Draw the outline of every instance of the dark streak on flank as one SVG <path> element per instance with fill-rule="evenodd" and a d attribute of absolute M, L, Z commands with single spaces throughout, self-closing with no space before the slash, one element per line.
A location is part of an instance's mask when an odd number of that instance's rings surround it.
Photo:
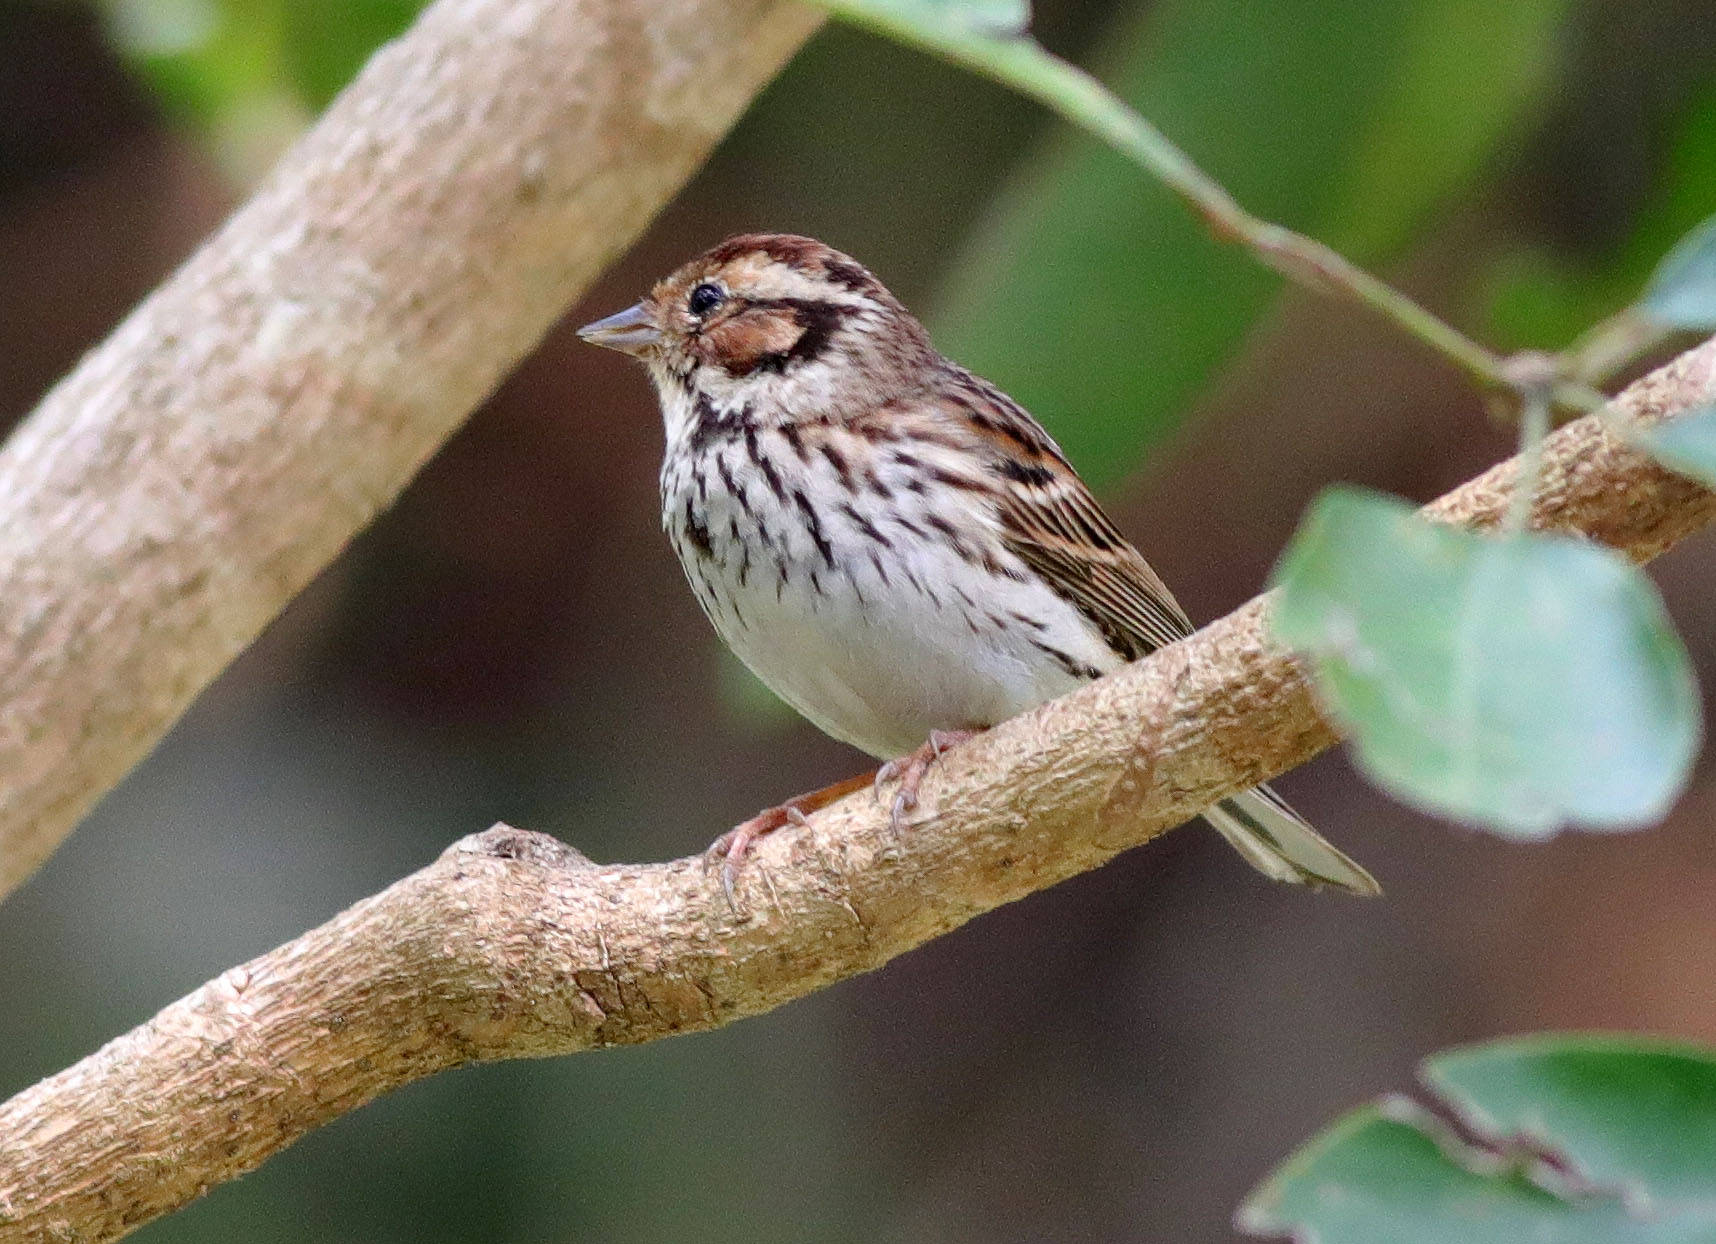
<path fill-rule="evenodd" d="M 938 514 L 926 515 L 925 521 L 948 542 L 957 556 L 970 560 L 969 545 L 958 529 L 952 522 Z"/>
<path fill-rule="evenodd" d="M 823 457 L 827 460 L 841 484 L 850 491 L 853 481 L 851 464 L 845 454 L 829 441 L 825 439 L 819 442 L 818 448 Z"/>
<path fill-rule="evenodd" d="M 849 503 L 842 503 L 840 510 L 855 527 L 869 539 L 887 549 L 892 550 L 893 544 L 873 523 Z"/>
<path fill-rule="evenodd" d="M 987 546 L 979 550 L 977 561 L 980 569 L 991 576 L 1002 577 L 1017 583 L 1023 583 L 1029 581 L 1030 575 L 1016 564 L 1004 562 Z M 1036 629 L 1045 629 L 1039 622 Z"/>
<path fill-rule="evenodd" d="M 691 497 L 687 494 L 684 507 L 684 530 L 687 537 L 701 556 L 707 559 L 713 556 L 713 546 L 710 532 L 699 515 L 695 512 Z"/>
<path fill-rule="evenodd" d="M 793 491 L 793 500 L 804 518 L 807 530 L 822 559 L 829 569 L 835 569 L 835 563 L 833 550 L 823 530 L 820 518 L 803 489 Z"/>
<path fill-rule="evenodd" d="M 729 515 L 728 528 L 729 543 L 740 552 L 740 563 L 737 573 L 737 581 L 740 588 L 745 588 L 750 568 L 750 549 L 748 544 L 742 539 L 736 516 Z"/>
<path fill-rule="evenodd" d="M 1101 677 L 1102 671 L 1077 660 L 1066 653 L 1037 639 L 1031 639 L 1032 644 L 1052 659 L 1069 674 L 1075 677 L 1091 680 Z"/>
<path fill-rule="evenodd" d="M 752 513 L 751 515 L 756 531 L 757 541 L 778 558 L 780 554 L 774 534 L 768 527 L 760 514 Z"/>
<path fill-rule="evenodd" d="M 750 514 L 750 506 L 748 498 L 737 482 L 725 456 L 716 455 L 716 465 L 724 486 L 729 494 L 746 514 Z"/>
<path fill-rule="evenodd" d="M 960 473 L 943 467 L 932 466 L 927 469 L 927 475 L 938 484 L 957 490 L 980 492 L 989 491 L 989 486 Z"/>

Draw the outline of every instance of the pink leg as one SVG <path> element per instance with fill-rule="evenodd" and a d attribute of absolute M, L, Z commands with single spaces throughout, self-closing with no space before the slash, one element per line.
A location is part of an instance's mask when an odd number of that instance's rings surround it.
<path fill-rule="evenodd" d="M 925 743 L 908 755 L 886 763 L 877 770 L 873 787 L 879 801 L 883 784 L 898 778 L 899 782 L 891 807 L 891 823 L 896 834 L 903 828 L 905 814 L 917 807 L 919 788 L 924 777 L 943 752 L 968 740 L 982 732 L 974 729 L 932 730 Z"/>
<path fill-rule="evenodd" d="M 737 876 L 754 841 L 789 824 L 804 824 L 808 815 L 870 784 L 873 780 L 869 774 L 861 774 L 812 792 L 798 796 L 779 805 L 765 810 L 718 837 L 703 854 L 706 867 L 720 863 L 722 888 L 730 908 L 738 912 L 734 888 Z"/>

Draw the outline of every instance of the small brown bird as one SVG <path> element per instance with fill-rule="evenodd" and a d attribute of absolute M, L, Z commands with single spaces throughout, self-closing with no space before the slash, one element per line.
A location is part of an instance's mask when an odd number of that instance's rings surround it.
<path fill-rule="evenodd" d="M 1005 393 L 935 351 L 924 328 L 868 270 L 844 254 L 804 236 L 760 234 L 734 237 L 681 267 L 634 306 L 578 330 L 583 339 L 642 359 L 656 384 L 666 426 L 666 452 L 660 476 L 663 522 L 697 598 L 722 638 L 765 684 L 823 731 L 885 761 L 874 782 L 897 780 L 895 823 L 916 804 L 919 782 L 940 752 L 973 734 L 1188 635 L 1194 629 L 1173 596 L 1107 517 L 1049 435 Z M 1377 894 L 1370 874 L 1326 841 L 1265 786 L 1223 801 L 1204 815 L 1250 863 L 1270 878 Z M 716 841 L 729 901 L 735 871 L 752 841 L 872 780 L 867 775 L 771 808 Z"/>

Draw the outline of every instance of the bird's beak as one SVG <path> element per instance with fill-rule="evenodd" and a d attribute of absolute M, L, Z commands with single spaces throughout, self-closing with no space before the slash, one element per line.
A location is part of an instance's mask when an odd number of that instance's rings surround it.
<path fill-rule="evenodd" d="M 583 326 L 577 330 L 579 336 L 590 343 L 640 357 L 661 340 L 661 333 L 650 311 L 641 302 L 622 311 Z"/>

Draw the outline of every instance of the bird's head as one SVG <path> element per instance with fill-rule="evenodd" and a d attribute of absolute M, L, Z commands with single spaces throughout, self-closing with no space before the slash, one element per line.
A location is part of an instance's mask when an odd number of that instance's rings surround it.
<path fill-rule="evenodd" d="M 747 405 L 786 418 L 825 417 L 872 406 L 921 385 L 924 368 L 938 359 L 922 327 L 872 274 L 853 259 L 813 239 L 787 234 L 751 234 L 731 238 L 676 270 L 634 306 L 577 330 L 586 341 L 631 354 L 647 364 L 666 402 L 678 392 L 725 410 Z"/>

